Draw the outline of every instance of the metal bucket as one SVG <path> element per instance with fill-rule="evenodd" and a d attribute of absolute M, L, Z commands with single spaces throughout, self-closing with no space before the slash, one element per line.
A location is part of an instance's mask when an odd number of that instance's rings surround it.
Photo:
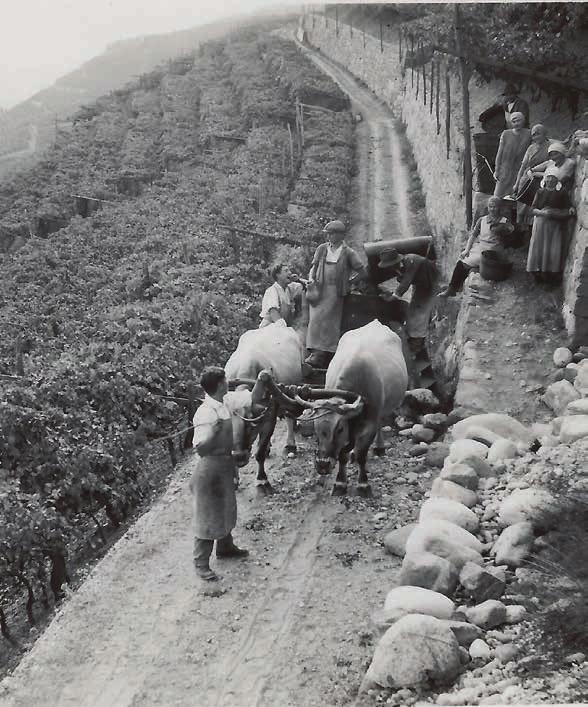
<path fill-rule="evenodd" d="M 484 280 L 498 281 L 502 281 L 508 278 L 512 270 L 513 264 L 495 251 L 490 250 L 482 251 L 480 263 L 480 274 Z"/>

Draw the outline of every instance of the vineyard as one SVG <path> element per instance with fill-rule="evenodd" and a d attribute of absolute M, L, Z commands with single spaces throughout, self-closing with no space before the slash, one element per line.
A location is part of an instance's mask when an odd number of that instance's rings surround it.
<path fill-rule="evenodd" d="M 165 477 L 184 442 L 190 416 L 173 397 L 187 398 L 189 386 L 205 364 L 223 364 L 243 331 L 257 325 L 261 292 L 269 284 L 268 265 L 287 256 L 297 269 L 305 267 L 326 218 L 344 218 L 353 161 L 353 125 L 345 95 L 291 44 L 259 27 L 202 46 L 196 55 L 183 57 L 80 110 L 38 166 L 0 185 L 0 540 L 0 627 L 5 641 L 13 642 L 60 598 L 71 567 L 106 540 L 108 531 L 121 525 Z"/>

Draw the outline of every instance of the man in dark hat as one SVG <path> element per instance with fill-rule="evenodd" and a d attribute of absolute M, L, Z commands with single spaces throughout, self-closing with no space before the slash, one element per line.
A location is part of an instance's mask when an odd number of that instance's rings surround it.
<path fill-rule="evenodd" d="M 511 115 L 516 112 L 522 113 L 525 118 L 525 123 L 522 127 L 529 128 L 529 107 L 527 102 L 523 99 L 519 97 L 516 87 L 511 83 L 507 83 L 501 96 L 494 104 L 480 114 L 479 119 L 483 128 L 486 132 L 498 134 L 513 127 L 511 121 Z"/>
<path fill-rule="evenodd" d="M 415 254 L 402 255 L 395 249 L 390 249 L 383 252 L 380 257 L 379 267 L 390 271 L 392 278 L 398 278 L 398 284 L 393 294 L 387 291 L 386 282 L 379 286 L 382 298 L 388 301 L 402 297 L 412 285 L 412 294 L 408 309 L 406 321 L 406 331 L 409 345 L 412 351 L 416 352 L 424 347 L 434 300 L 435 287 L 438 277 L 438 271 L 434 262 L 428 258 Z"/>

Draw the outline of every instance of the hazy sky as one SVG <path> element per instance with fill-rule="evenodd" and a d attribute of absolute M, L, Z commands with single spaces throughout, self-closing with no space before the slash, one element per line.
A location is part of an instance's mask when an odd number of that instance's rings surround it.
<path fill-rule="evenodd" d="M 292 0 L 11 0 L 0 0 L 0 107 L 7 108 L 54 82 L 57 78 L 102 52 L 108 44 L 119 39 L 148 34 L 160 33 L 187 28 L 226 16 L 277 5 L 302 5 Z"/>

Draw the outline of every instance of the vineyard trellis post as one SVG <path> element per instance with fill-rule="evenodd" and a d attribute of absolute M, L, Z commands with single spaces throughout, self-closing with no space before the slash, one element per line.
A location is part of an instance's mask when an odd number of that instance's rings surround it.
<path fill-rule="evenodd" d="M 455 29 L 456 43 L 459 56 L 462 90 L 462 101 L 464 144 L 464 171 L 463 175 L 464 181 L 464 188 L 466 203 L 466 224 L 469 230 L 472 223 L 472 159 L 470 121 L 470 107 L 469 84 L 471 73 L 471 69 L 463 51 L 461 28 L 461 11 L 459 5 L 454 4 Z"/>

